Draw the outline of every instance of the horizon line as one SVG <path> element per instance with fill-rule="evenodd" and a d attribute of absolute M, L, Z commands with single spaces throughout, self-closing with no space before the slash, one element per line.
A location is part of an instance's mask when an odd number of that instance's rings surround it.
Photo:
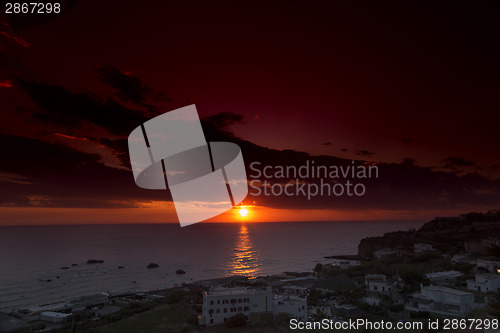
<path fill-rule="evenodd" d="M 392 222 L 399 223 L 406 222 L 425 223 L 433 220 L 424 221 L 419 219 L 415 220 L 404 220 L 378 219 L 376 220 L 324 220 L 292 221 L 241 221 L 219 222 L 200 222 L 195 224 L 241 224 L 280 223 L 340 223 L 351 222 L 355 223 L 366 222 Z M 71 223 L 63 224 L 65 223 L 49 224 L 0 224 L 0 227 L 25 227 L 60 226 L 112 226 L 135 225 L 180 225 L 179 222 L 143 222 L 145 223 L 137 222 L 123 222 L 121 223 L 77 223 L 75 224 Z"/>

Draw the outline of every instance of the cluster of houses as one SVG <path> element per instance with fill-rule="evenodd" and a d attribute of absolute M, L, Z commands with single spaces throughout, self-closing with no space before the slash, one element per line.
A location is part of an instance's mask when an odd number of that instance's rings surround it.
<path fill-rule="evenodd" d="M 421 291 L 412 295 L 405 307 L 406 310 L 410 312 L 426 312 L 439 315 L 452 316 L 462 316 L 467 314 L 480 305 L 474 302 L 475 298 L 473 293 L 440 286 L 429 285 L 431 286 L 421 286 Z"/>
<path fill-rule="evenodd" d="M 292 278 L 280 279 L 278 285 L 264 287 L 237 287 L 233 288 L 219 287 L 212 287 L 207 291 L 203 292 L 203 301 L 202 314 L 199 318 L 199 323 L 207 327 L 225 324 L 232 316 L 240 313 L 244 315 L 246 321 L 263 322 L 287 320 L 292 318 L 301 321 L 305 321 L 312 316 L 319 314 L 327 316 L 340 315 L 351 315 L 359 312 L 357 307 L 349 304 L 332 304 L 332 307 L 308 307 L 307 298 L 310 288 L 293 284 L 301 284 L 316 279 L 309 274 Z M 335 260 L 328 264 L 322 265 L 322 271 L 327 272 L 333 270 L 341 270 L 360 265 L 362 261 L 345 259 Z M 331 292 L 326 289 L 326 293 Z"/>
<path fill-rule="evenodd" d="M 373 306 L 380 306 L 383 301 L 389 299 L 391 304 L 399 305 L 406 314 L 418 312 L 425 312 L 434 315 L 452 317 L 463 317 L 478 307 L 483 306 L 500 290 L 500 262 L 493 258 L 483 257 L 477 258 L 466 257 L 459 258 L 454 262 L 465 262 L 476 265 L 476 273 L 474 278 L 466 281 L 463 273 L 455 270 L 442 271 L 425 274 L 430 285 L 420 285 L 420 290 L 410 295 L 402 295 L 399 287 L 404 286 L 402 279 L 390 280 L 383 274 L 369 274 L 365 276 L 364 284 L 366 293 L 360 301 Z M 325 316 L 329 318 L 337 316 L 356 316 L 360 314 L 359 308 L 351 304 L 337 303 L 334 297 L 328 297 L 330 290 L 316 289 L 325 293 L 324 305 L 308 306 L 307 301 L 308 287 L 289 285 L 311 277 L 300 277 L 280 281 L 289 284 L 273 290 L 271 286 L 264 288 L 229 288 L 215 287 L 203 293 L 203 309 L 200 318 L 200 324 L 207 326 L 223 325 L 234 315 L 241 313 L 247 321 L 263 321 L 280 320 L 284 318 L 294 318 L 300 321 L 305 321 L 318 316 Z M 324 273 L 331 270 L 346 269 L 361 264 L 353 260 L 341 260 L 334 263 L 322 265 Z M 414 254 L 420 254 L 435 250 L 431 244 L 416 243 L 410 251 Z M 396 250 L 388 250 L 378 256 L 394 255 Z M 487 244 L 496 244 L 496 239 L 489 239 Z M 457 282 L 465 287 L 456 289 Z M 405 248 L 406 253 L 410 250 Z"/>
<path fill-rule="evenodd" d="M 488 273 L 486 274 L 476 274 L 474 280 L 467 280 L 467 290 L 460 290 L 438 285 L 421 286 L 421 291 L 416 293 L 411 296 L 405 308 L 410 312 L 428 312 L 433 314 L 451 316 L 463 316 L 468 314 L 476 308 L 482 306 L 488 302 L 488 294 L 479 294 L 491 292 L 495 293 L 500 290 L 500 275 Z M 457 272 L 451 271 L 450 276 L 456 276 Z"/>
<path fill-rule="evenodd" d="M 72 313 L 83 311 L 90 308 L 105 305 L 108 301 L 108 296 L 101 294 L 88 296 L 87 297 L 69 302 L 63 301 L 40 305 L 33 305 L 11 311 L 12 316 L 27 322 L 41 321 L 53 323 L 61 323 L 65 322 L 70 318 Z"/>
<path fill-rule="evenodd" d="M 339 316 L 337 317 L 359 315 L 359 308 L 351 304 L 337 304 L 334 300 L 327 306 L 308 306 L 307 299 L 309 288 L 289 285 L 274 290 L 270 285 L 265 288 L 250 288 L 236 287 L 232 288 L 220 287 L 216 287 L 203 293 L 203 305 L 202 314 L 199 318 L 199 324 L 208 327 L 219 325 L 223 325 L 232 317 L 238 314 L 242 314 L 246 321 L 255 323 L 277 321 L 286 322 L 290 319 L 296 319 L 299 321 L 307 321 L 316 316 L 323 316 L 328 317 Z M 324 290 L 326 296 L 332 292 L 328 290 Z"/>
<path fill-rule="evenodd" d="M 500 247 L 500 237 L 492 237 L 487 239 L 473 240 L 464 242 L 464 246 L 466 254 L 470 256 L 477 256 L 484 255 L 488 253 L 488 249 L 492 247 Z"/>
<path fill-rule="evenodd" d="M 489 297 L 500 290 L 500 262 L 482 259 L 476 259 L 476 266 L 480 268 L 483 273 L 476 274 L 474 278 L 466 281 L 467 288 L 457 289 L 451 288 L 458 279 L 464 276 L 464 274 L 454 270 L 431 273 L 426 274 L 427 279 L 431 282 L 428 286 L 421 285 L 420 291 L 409 296 L 404 308 L 408 312 L 426 312 L 437 315 L 450 316 L 464 316 L 468 314 L 477 307 L 483 306 L 489 301 Z M 364 299 L 365 302 L 372 305 L 380 305 L 380 299 L 377 295 L 384 294 L 389 295 L 394 287 L 399 282 L 389 283 L 384 275 L 376 274 L 367 275 L 365 279 L 367 295 Z"/>
<path fill-rule="evenodd" d="M 240 313 L 244 315 L 246 321 L 259 322 L 279 321 L 285 318 L 289 319 L 294 318 L 300 321 L 306 321 L 313 315 L 321 314 L 330 317 L 336 314 L 349 316 L 359 314 L 359 309 L 351 304 L 331 304 L 331 306 L 313 307 L 307 305 L 307 296 L 308 288 L 296 286 L 285 286 L 279 289 L 283 294 L 273 293 L 272 286 L 263 289 L 247 288 L 240 287 L 234 288 L 217 287 L 203 293 L 203 308 L 199 323 L 206 326 L 224 325 L 233 316 Z M 401 304 L 407 313 L 416 312 L 425 312 L 439 316 L 458 317 L 467 315 L 476 308 L 488 302 L 488 292 L 496 292 L 500 290 L 500 275 L 492 273 L 476 274 L 474 280 L 467 280 L 467 289 L 456 289 L 449 287 L 464 274 L 454 270 L 427 274 L 427 278 L 432 282 L 428 286 L 421 285 L 420 290 L 411 295 L 405 301 L 397 292 L 398 282 L 390 282 L 383 274 L 370 274 L 365 276 L 366 295 L 362 301 L 371 305 L 380 305 L 384 295 L 392 298 L 393 302 Z"/>
<path fill-rule="evenodd" d="M 448 287 L 458 278 L 463 276 L 463 274 L 454 270 L 434 273 L 426 274 L 427 278 L 432 282 L 427 286 L 421 285 L 420 291 L 409 296 L 404 308 L 408 312 L 426 312 L 437 315 L 452 316 L 463 316 L 468 314 L 477 307 L 482 306 L 488 302 L 488 296 L 479 293 L 496 292 L 500 290 L 500 275 L 491 273 L 481 274 L 476 274 L 474 280 L 467 280 L 467 289 L 456 289 Z M 380 305 L 381 301 L 381 295 L 390 295 L 395 286 L 397 286 L 398 282 L 389 283 L 384 275 L 376 274 L 372 274 L 365 277 L 366 291 L 366 295 L 363 301 L 371 305 Z"/>
<path fill-rule="evenodd" d="M 379 259 L 390 256 L 404 256 L 414 254 L 423 254 L 421 253 L 436 251 L 432 245 L 427 243 L 416 243 L 411 247 L 403 247 L 393 248 L 381 249 L 374 251 L 373 256 L 377 259 Z"/>
<path fill-rule="evenodd" d="M 133 302 L 151 302 L 158 298 L 162 298 L 165 296 L 140 293 L 126 293 L 113 295 L 106 293 L 86 296 L 68 302 L 66 301 L 61 301 L 48 304 L 27 306 L 17 309 L 13 309 L 9 314 L 10 318 L 14 318 L 19 322 L 19 327 L 23 327 L 29 325 L 35 325 L 41 322 L 49 324 L 49 328 L 57 328 L 73 319 L 73 315 L 86 312 L 94 318 L 118 312 L 124 306 Z"/>

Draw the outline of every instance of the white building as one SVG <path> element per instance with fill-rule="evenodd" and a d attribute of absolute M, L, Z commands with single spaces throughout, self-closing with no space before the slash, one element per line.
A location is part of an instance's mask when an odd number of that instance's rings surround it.
<path fill-rule="evenodd" d="M 203 293 L 203 321 L 207 327 L 211 326 L 224 324 L 229 318 L 239 313 L 244 314 L 247 321 L 250 320 L 252 314 L 273 312 L 273 296 L 271 286 L 265 290 L 258 290 L 242 288 L 217 288 Z"/>
<path fill-rule="evenodd" d="M 478 305 L 474 303 L 474 296 L 472 293 L 439 286 L 421 286 L 421 293 L 415 293 L 409 300 L 405 307 L 406 310 L 412 312 L 429 312 L 434 314 L 452 316 L 463 316 L 469 313 Z"/>
<path fill-rule="evenodd" d="M 50 304 L 42 305 L 35 305 L 20 309 L 17 313 L 21 315 L 23 319 L 29 322 L 35 321 L 37 320 L 41 320 L 41 314 L 45 312 L 61 313 L 63 311 L 67 312 L 71 312 L 73 305 L 69 303 L 63 302 L 58 302 Z"/>
<path fill-rule="evenodd" d="M 380 297 L 376 296 L 367 296 L 363 298 L 363 302 L 368 303 L 366 304 L 378 306 L 381 304 L 382 300 Z"/>
<path fill-rule="evenodd" d="M 471 290 L 482 292 L 497 292 L 500 288 L 500 275 L 488 274 L 478 274 L 475 276 L 475 280 L 467 280 L 467 288 Z"/>
<path fill-rule="evenodd" d="M 287 295 L 282 295 L 276 297 L 273 301 L 273 309 L 274 319 L 277 320 L 280 314 L 284 314 L 291 318 L 294 318 L 300 321 L 307 321 L 307 299 L 295 296 Z"/>
<path fill-rule="evenodd" d="M 414 246 L 414 252 L 417 254 L 422 253 L 428 251 L 434 251 L 434 249 L 432 245 L 431 244 L 423 243 L 415 243 Z"/>
<path fill-rule="evenodd" d="M 431 273 L 426 274 L 426 276 L 432 283 L 439 284 L 439 283 L 444 284 L 450 283 L 454 282 L 458 278 L 464 275 L 460 272 L 453 270 L 449 270 L 451 271 L 446 271 Z"/>
<path fill-rule="evenodd" d="M 397 255 L 399 256 L 401 253 L 401 251 L 397 249 L 381 249 L 373 252 L 374 257 L 378 259 L 384 258 L 385 257 Z"/>
<path fill-rule="evenodd" d="M 323 268 L 324 270 L 339 269 L 344 270 L 342 269 L 347 269 L 351 267 L 358 266 L 362 263 L 358 260 L 336 260 L 331 263 L 325 264 L 324 263 Z"/>
<path fill-rule="evenodd" d="M 311 306 L 308 310 L 308 315 L 311 316 L 324 316 L 327 318 L 329 318 L 333 316 L 332 308 L 329 306 Z"/>
<path fill-rule="evenodd" d="M 71 314 L 59 313 L 60 312 L 45 311 L 40 314 L 40 320 L 49 322 L 53 322 L 56 323 L 65 321 Z"/>
<path fill-rule="evenodd" d="M 268 286 L 265 290 L 260 290 L 241 288 L 217 288 L 203 293 L 203 307 L 201 320 L 207 327 L 224 324 L 230 317 L 240 313 L 244 315 L 247 321 L 251 320 L 253 316 L 260 317 L 263 315 L 272 317 L 276 319 L 283 314 L 291 318 L 295 318 L 301 321 L 307 320 L 307 298 L 293 295 L 278 295 L 273 298 L 272 287 Z"/>
<path fill-rule="evenodd" d="M 488 272 L 495 273 L 500 273 L 500 263 L 499 261 L 484 259 L 480 259 L 478 258 L 476 262 L 477 268 L 482 267 L 488 271 Z"/>
<path fill-rule="evenodd" d="M 481 242 L 482 243 L 484 247 L 499 247 L 500 245 L 500 237 L 491 237 L 487 239 L 482 239 Z"/>
<path fill-rule="evenodd" d="M 370 292 L 383 293 L 389 293 L 393 287 L 393 285 L 392 285 L 386 281 L 386 279 L 385 275 L 379 274 L 370 274 L 365 276 L 365 281 L 367 286 L 367 290 Z"/>
<path fill-rule="evenodd" d="M 280 289 L 282 289 L 284 293 L 289 294 L 301 296 L 307 296 L 308 292 L 309 292 L 309 288 L 300 286 L 286 285 L 288 286 L 284 286 Z"/>
<path fill-rule="evenodd" d="M 466 255 L 454 255 L 451 257 L 451 261 L 452 263 L 469 264 L 476 264 L 476 260 L 474 257 L 474 259 Z"/>

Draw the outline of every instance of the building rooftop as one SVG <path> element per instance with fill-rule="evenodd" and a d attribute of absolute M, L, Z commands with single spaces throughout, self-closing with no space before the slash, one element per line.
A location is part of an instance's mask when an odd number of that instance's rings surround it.
<path fill-rule="evenodd" d="M 41 315 L 50 317 L 61 318 L 65 318 L 71 315 L 72 314 L 58 313 L 60 312 L 44 311 L 46 312 L 42 312 Z"/>
<path fill-rule="evenodd" d="M 463 275 L 463 274 L 459 272 L 454 270 L 449 270 L 451 271 L 445 271 L 433 273 L 429 273 L 425 276 L 431 279 L 436 278 L 454 277 L 458 277 Z"/>
<path fill-rule="evenodd" d="M 205 291 L 205 294 L 209 296 L 215 296 L 234 295 L 240 295 L 257 294 L 265 292 L 265 290 L 260 290 L 241 288 L 213 288 L 215 289 L 209 291 Z"/>
<path fill-rule="evenodd" d="M 487 279 L 500 279 L 500 275 L 498 274 L 487 273 L 483 274 L 476 274 L 475 278 L 479 277 Z"/>
<path fill-rule="evenodd" d="M 282 295 L 277 295 L 274 300 L 274 302 L 291 303 L 299 303 L 305 301 L 305 298 L 297 297 L 298 296 Z"/>
<path fill-rule="evenodd" d="M 74 305 L 70 303 L 60 302 L 58 303 L 49 304 L 43 305 L 37 305 L 31 306 L 24 308 L 24 309 L 29 311 L 33 313 L 37 313 L 45 311 L 49 312 L 71 308 Z"/>
<path fill-rule="evenodd" d="M 282 289 L 287 289 L 296 290 L 305 291 L 309 289 L 310 288 L 299 286 L 283 286 Z"/>
<path fill-rule="evenodd" d="M 365 276 L 366 281 L 386 281 L 386 279 L 385 275 L 381 274 L 369 274 Z"/>
<path fill-rule="evenodd" d="M 336 308 L 348 310 L 357 310 L 358 308 L 357 306 L 350 304 L 339 304 L 335 305 Z"/>
<path fill-rule="evenodd" d="M 419 298 L 417 297 L 418 298 L 413 298 L 412 301 L 417 302 L 417 303 L 427 305 L 433 303 L 433 301 L 428 299 Z"/>
<path fill-rule="evenodd" d="M 455 295 L 460 296 L 473 295 L 472 293 L 454 289 L 440 286 L 425 286 L 421 288 L 424 289 L 428 289 L 426 290 L 441 292 Z"/>
<path fill-rule="evenodd" d="M 477 258 L 477 261 L 481 261 L 490 263 L 494 263 L 496 264 L 500 263 L 500 261 L 496 260 L 496 258 L 494 257 L 480 257 L 482 258 Z"/>

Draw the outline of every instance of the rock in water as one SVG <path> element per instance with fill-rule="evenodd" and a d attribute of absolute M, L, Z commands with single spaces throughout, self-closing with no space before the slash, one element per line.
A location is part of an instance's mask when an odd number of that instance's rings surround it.
<path fill-rule="evenodd" d="M 176 272 L 176 274 L 185 274 L 186 272 L 184 270 L 180 269 L 179 268 Z"/>
<path fill-rule="evenodd" d="M 155 268 L 159 267 L 159 265 L 155 263 L 151 263 L 150 264 L 149 263 L 147 267 L 148 269 Z"/>
<path fill-rule="evenodd" d="M 103 260 L 89 259 L 87 262 L 87 264 L 97 264 L 102 263 L 105 261 Z"/>

